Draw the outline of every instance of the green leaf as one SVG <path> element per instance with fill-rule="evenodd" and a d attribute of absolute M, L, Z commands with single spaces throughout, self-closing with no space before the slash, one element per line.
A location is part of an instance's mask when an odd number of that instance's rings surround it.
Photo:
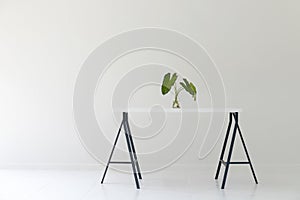
<path fill-rule="evenodd" d="M 166 73 L 168 74 L 165 74 L 161 88 L 161 91 L 163 95 L 167 94 L 168 93 L 170 89 L 168 89 L 168 83 L 170 79 L 170 73 Z"/>
<path fill-rule="evenodd" d="M 195 102 L 196 100 L 196 95 L 197 93 L 196 88 L 192 82 L 190 82 L 190 86 L 193 92 L 193 95 L 192 95 L 194 99 Z"/>
<path fill-rule="evenodd" d="M 163 85 L 167 85 L 170 79 L 170 73 L 166 73 L 168 74 L 165 74 L 163 81 Z"/>
<path fill-rule="evenodd" d="M 180 84 L 187 92 L 191 94 L 194 100 L 196 100 L 196 92 L 197 94 L 196 88 L 193 83 L 188 81 L 187 79 L 183 78 L 183 81 L 185 82 L 180 82 Z"/>
<path fill-rule="evenodd" d="M 187 79 L 183 78 L 184 81 L 186 85 L 187 90 L 186 88 L 186 90 L 191 94 L 192 94 L 192 90 L 189 83 Z"/>
<path fill-rule="evenodd" d="M 187 92 L 188 90 L 188 89 L 186 85 L 182 82 L 180 82 L 180 84 Z"/>
<path fill-rule="evenodd" d="M 171 87 L 172 86 L 174 85 L 176 81 L 178 76 L 177 75 L 176 73 L 173 73 L 172 77 L 169 83 Z"/>
<path fill-rule="evenodd" d="M 163 95 L 167 94 L 171 89 L 173 85 L 174 85 L 176 81 L 178 76 L 177 75 L 176 73 L 173 74 L 171 78 L 169 77 L 171 76 L 170 73 L 166 73 L 168 74 L 165 74 L 162 85 L 161 86 L 161 91 Z"/>

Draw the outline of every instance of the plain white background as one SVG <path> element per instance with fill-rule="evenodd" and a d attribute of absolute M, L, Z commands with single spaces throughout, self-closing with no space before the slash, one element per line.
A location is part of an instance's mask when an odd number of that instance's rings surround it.
<path fill-rule="evenodd" d="M 92 50 L 113 35 L 136 28 L 145 27 L 159 27 L 171 29 L 184 33 L 203 45 L 216 63 L 223 77 L 227 92 L 227 101 L 229 106 L 244 108 L 241 121 L 251 155 L 256 165 L 277 164 L 300 164 L 299 151 L 300 138 L 299 118 L 300 108 L 299 81 L 300 23 L 299 0 L 227 1 L 161 1 L 97 1 L 62 0 L 44 1 L 10 1 L 0 0 L 0 148 L 0 166 L 88 165 L 96 163 L 84 149 L 76 133 L 72 112 L 72 97 L 76 77 L 82 64 Z M 201 162 L 197 158 L 200 142 L 196 142 L 183 160 L 192 163 L 216 163 L 220 148 L 220 142 L 210 156 Z"/>

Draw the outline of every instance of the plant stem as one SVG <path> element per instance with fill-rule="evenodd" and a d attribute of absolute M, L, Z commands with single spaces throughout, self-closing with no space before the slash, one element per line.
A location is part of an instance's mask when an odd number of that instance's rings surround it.
<path fill-rule="evenodd" d="M 180 108 L 180 107 L 178 100 L 178 96 L 180 92 L 181 92 L 183 88 L 181 88 L 177 89 L 177 85 L 175 82 L 174 88 L 175 92 L 174 90 L 175 94 L 175 99 L 173 103 L 173 108 Z"/>

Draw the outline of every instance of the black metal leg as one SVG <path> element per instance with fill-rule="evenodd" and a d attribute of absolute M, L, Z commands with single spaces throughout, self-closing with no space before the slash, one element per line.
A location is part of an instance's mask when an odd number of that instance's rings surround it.
<path fill-rule="evenodd" d="M 221 160 L 223 160 L 224 155 L 227 144 L 228 139 L 231 127 L 232 121 L 232 113 L 229 113 L 229 121 L 226 133 L 225 139 L 223 145 L 222 150 L 218 164 L 217 170 L 216 172 L 215 179 L 218 179 L 219 174 L 222 162 L 221 164 Z"/>
<path fill-rule="evenodd" d="M 220 171 L 221 164 L 225 165 L 225 169 L 222 184 L 221 189 L 224 189 L 225 187 L 226 182 L 230 165 L 233 164 L 249 164 L 256 184 L 258 184 L 258 183 L 250 157 L 240 128 L 239 123 L 238 116 L 238 112 L 234 112 L 234 113 L 231 112 L 229 116 L 229 122 L 222 150 L 216 173 L 215 179 L 217 179 Z M 246 161 L 232 162 L 231 159 L 232 154 L 234 145 L 234 143 L 236 136 L 238 130 L 239 134 L 239 135 L 241 139 L 244 150 L 248 159 L 246 163 Z M 229 135 L 232 122 L 232 116 L 234 119 L 234 128 L 232 138 L 230 145 L 227 161 L 224 161 L 223 158 L 225 151 Z"/>
<path fill-rule="evenodd" d="M 222 184 L 221 189 L 224 189 L 225 187 L 226 182 L 229 168 L 232 154 L 235 139 L 238 125 L 238 113 L 234 113 L 235 119 L 236 119 L 234 128 L 231 142 L 229 151 L 228 156 L 225 167 L 225 171 L 224 173 L 223 180 Z"/>
<path fill-rule="evenodd" d="M 103 176 L 101 182 L 102 185 L 104 181 L 104 179 L 105 178 L 110 162 L 111 164 L 111 159 L 117 143 L 122 127 L 123 123 L 123 120 L 122 122 L 119 129 L 113 145 L 112 150 L 107 163 Z"/>
<path fill-rule="evenodd" d="M 131 143 L 130 141 L 128 121 L 128 113 L 123 113 L 124 126 L 126 139 L 127 144 L 130 158 L 132 166 L 133 173 L 137 189 L 141 189 L 140 188 L 137 175 L 136 168 L 135 159 L 134 161 L 133 155 Z"/>
<path fill-rule="evenodd" d="M 122 122 L 118 131 L 115 141 L 113 145 L 112 150 L 107 163 L 101 182 L 102 185 L 110 164 L 131 164 L 132 166 L 133 173 L 137 189 L 140 189 L 139 181 L 138 180 L 138 175 L 141 180 L 142 178 L 141 173 L 134 145 L 131 133 L 129 126 L 128 118 L 128 114 L 127 112 L 123 112 L 123 117 Z M 128 161 L 111 161 L 113 154 L 114 151 L 122 129 L 122 125 L 123 126 L 124 131 L 129 154 L 130 158 L 130 162 Z"/>
<path fill-rule="evenodd" d="M 132 149 L 133 154 L 136 166 L 139 178 L 140 179 L 142 179 L 141 173 L 138 160 L 135 149 L 134 144 L 131 133 L 129 125 L 128 118 L 127 119 L 128 134 L 130 141 L 130 142 Z"/>
<path fill-rule="evenodd" d="M 258 184 L 258 181 L 254 171 L 254 169 L 251 161 L 250 158 L 245 142 L 242 135 L 241 130 L 238 124 L 238 129 L 239 133 L 242 143 L 243 147 L 247 157 L 251 170 L 253 176 L 256 184 Z"/>

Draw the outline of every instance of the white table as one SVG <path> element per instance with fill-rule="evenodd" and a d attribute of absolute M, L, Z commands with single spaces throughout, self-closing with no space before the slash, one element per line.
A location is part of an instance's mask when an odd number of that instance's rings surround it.
<path fill-rule="evenodd" d="M 115 109 L 118 111 L 131 113 L 132 112 L 150 112 L 148 111 L 157 112 L 162 112 L 162 111 L 174 113 L 179 112 L 189 112 L 206 113 L 229 113 L 242 112 L 242 109 L 240 108 L 199 108 L 195 109 L 173 108 L 165 108 L 161 109 L 153 108 L 154 109 L 148 108 L 134 108 L 122 109 L 118 108 L 120 109 Z"/>

